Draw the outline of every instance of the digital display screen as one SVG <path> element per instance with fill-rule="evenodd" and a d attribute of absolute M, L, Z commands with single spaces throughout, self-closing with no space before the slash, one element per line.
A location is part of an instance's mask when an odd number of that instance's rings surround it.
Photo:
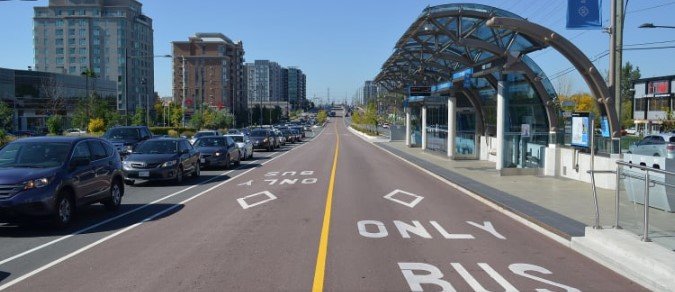
<path fill-rule="evenodd" d="M 571 145 L 577 147 L 590 148 L 590 120 L 588 114 L 579 114 L 575 113 L 572 117 L 572 138 Z"/>
<path fill-rule="evenodd" d="M 671 83 L 667 80 L 663 80 L 661 81 L 650 81 L 648 84 L 648 94 L 666 94 L 670 93 L 669 83 Z"/>
<path fill-rule="evenodd" d="M 409 88 L 409 95 L 412 96 L 430 96 L 431 94 L 431 86 L 412 86 L 410 87 Z"/>

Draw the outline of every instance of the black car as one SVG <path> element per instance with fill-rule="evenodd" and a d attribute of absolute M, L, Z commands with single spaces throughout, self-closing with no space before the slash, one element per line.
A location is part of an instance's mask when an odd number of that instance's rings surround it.
<path fill-rule="evenodd" d="M 136 179 L 151 180 L 173 180 L 177 183 L 181 183 L 186 175 L 191 175 L 197 178 L 200 174 L 200 163 L 199 158 L 200 154 L 185 138 L 158 138 L 145 141 L 139 144 L 135 150 L 127 157 L 123 163 L 123 171 L 125 178 L 125 184 L 133 185 Z"/>
<path fill-rule="evenodd" d="M 231 137 L 221 136 L 214 136 L 210 137 L 206 137 L 200 138 L 195 141 L 194 146 L 200 153 L 200 162 L 203 167 L 220 167 L 229 168 L 231 164 L 238 166 L 240 165 L 242 158 L 242 154 L 234 141 Z"/>
<path fill-rule="evenodd" d="M 305 134 L 304 127 L 300 126 L 295 126 L 291 128 L 298 131 L 300 136 L 302 137 L 300 138 L 304 138 L 306 137 Z"/>
<path fill-rule="evenodd" d="M 124 190 L 121 159 L 111 144 L 103 139 L 83 137 L 36 137 L 17 140 L 8 144 L 0 150 L 0 220 L 10 222 L 27 217 L 46 217 L 51 219 L 57 227 L 64 227 L 70 223 L 77 208 L 81 206 L 101 202 L 109 210 L 115 210 L 120 206 Z"/>
<path fill-rule="evenodd" d="M 122 158 L 124 158 L 135 149 L 136 146 L 141 142 L 152 138 L 153 137 L 152 133 L 147 126 L 123 126 L 119 127 L 109 128 L 103 136 L 103 138 L 111 142 Z"/>
<path fill-rule="evenodd" d="M 267 129 L 261 129 L 255 129 L 251 131 L 250 139 L 253 144 L 253 149 L 263 149 L 268 151 L 272 151 L 276 148 L 275 145 L 275 138 L 271 130 Z"/>
<path fill-rule="evenodd" d="M 295 143 L 297 142 L 296 137 L 289 128 L 282 128 L 280 130 L 286 138 L 286 141 L 289 143 Z"/>

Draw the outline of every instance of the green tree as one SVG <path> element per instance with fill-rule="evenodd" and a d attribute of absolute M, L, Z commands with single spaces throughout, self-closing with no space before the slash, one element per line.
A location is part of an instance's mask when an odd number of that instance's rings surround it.
<path fill-rule="evenodd" d="M 62 116 L 58 115 L 52 115 L 46 120 L 47 127 L 49 134 L 55 135 L 59 135 L 63 131 L 62 126 L 62 120 L 63 120 Z"/>
<path fill-rule="evenodd" d="M 327 118 L 327 114 L 325 110 L 320 110 L 317 115 L 317 123 L 322 125 L 322 124 L 326 122 Z"/>
<path fill-rule="evenodd" d="M 633 82 L 636 80 L 641 78 L 641 75 L 639 67 L 632 68 L 634 67 L 629 61 L 622 67 L 621 76 L 621 99 L 622 105 L 620 121 L 622 127 L 627 128 L 633 126 L 634 124 L 632 117 L 633 105 L 634 92 L 632 90 Z"/>
<path fill-rule="evenodd" d="M 145 112 L 143 108 L 139 107 L 137 107 L 135 112 L 133 116 L 131 118 L 131 124 L 135 126 L 145 125 Z"/>
<path fill-rule="evenodd" d="M 194 112 L 194 113 L 191 117 L 189 123 L 191 127 L 197 130 L 200 130 L 205 124 L 204 120 L 204 116 L 200 110 L 198 110 Z"/>
<path fill-rule="evenodd" d="M 115 110 L 110 110 L 112 111 L 107 112 L 105 117 L 106 125 L 109 127 L 116 126 L 124 124 L 125 118 L 125 117 Z"/>
<path fill-rule="evenodd" d="M 183 113 L 181 105 L 172 103 L 170 105 L 170 125 L 176 128 L 182 126 L 182 119 Z"/>
<path fill-rule="evenodd" d="M 4 102 L 0 101 L 0 126 L 3 130 L 7 131 L 11 130 L 13 122 L 13 116 L 14 114 L 12 109 Z"/>
<path fill-rule="evenodd" d="M 161 101 L 157 100 L 153 106 L 155 114 L 155 125 L 164 123 L 165 115 L 165 109 L 164 105 Z"/>
<path fill-rule="evenodd" d="M 85 102 L 84 100 L 80 100 L 75 104 L 75 109 L 72 116 L 72 126 L 77 127 L 81 129 L 86 129 L 89 121 L 89 117 L 87 113 Z"/>
<path fill-rule="evenodd" d="M 365 112 L 363 116 L 363 122 L 364 124 L 373 125 L 375 129 L 376 135 L 379 135 L 377 128 L 379 121 L 378 122 L 377 108 L 375 102 L 370 102 L 367 106 Z"/>

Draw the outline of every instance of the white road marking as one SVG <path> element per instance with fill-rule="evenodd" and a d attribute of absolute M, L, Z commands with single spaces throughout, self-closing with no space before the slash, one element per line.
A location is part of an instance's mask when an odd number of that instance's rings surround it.
<path fill-rule="evenodd" d="M 97 241 L 81 248 L 69 254 L 51 262 L 39 268 L 21 276 L 1 286 L 0 285 L 0 290 L 6 289 L 28 278 L 62 262 L 115 237 L 125 232 L 135 228 L 143 223 L 153 220 L 158 217 L 173 210 L 178 207 L 219 187 L 226 184 L 235 179 L 256 169 L 257 168 L 252 168 L 222 182 L 183 201 L 176 205 L 167 208 L 146 218 L 141 221 L 116 232 Z M 271 159 L 260 164 L 262 166 L 277 159 L 294 150 L 308 144 L 306 143 L 294 148 L 274 157 Z"/>
<path fill-rule="evenodd" d="M 264 191 L 253 194 L 240 198 L 237 199 L 237 201 L 243 209 L 247 209 L 256 206 L 266 203 L 273 200 L 276 200 L 277 198 L 275 195 L 268 191 Z M 250 204 L 245 200 L 251 198 L 258 197 L 259 196 L 266 196 L 267 198 L 263 200 L 255 202 L 255 203 Z"/>
<path fill-rule="evenodd" d="M 408 192 L 397 189 L 384 196 L 384 198 L 397 203 L 401 204 L 410 208 L 414 208 L 424 197 Z M 412 201 L 408 202 L 394 198 L 396 194 L 401 194 L 415 198 Z"/>
<path fill-rule="evenodd" d="M 253 180 L 248 180 L 250 181 L 238 184 L 238 186 L 252 186 Z"/>
<path fill-rule="evenodd" d="M 243 175 L 255 169 L 252 168 L 244 172 L 214 186 L 176 205 L 172 206 L 149 217 L 140 222 L 125 228 L 101 239 L 91 244 L 81 248 L 72 253 L 67 255 L 39 268 L 21 276 L 1 286 L 0 291 L 8 288 L 32 276 L 72 257 L 98 245 L 116 236 L 134 228 L 143 223 L 152 220 L 157 217 L 170 211 L 179 206 L 192 200 Z M 80 230 L 68 235 L 44 244 L 1 261 L 0 265 L 24 256 L 64 240 L 73 236 L 93 229 L 127 215 L 169 198 L 200 185 L 195 185 L 157 200 L 104 221 Z M 292 151 L 310 143 L 306 143 L 275 156 L 277 152 L 265 158 L 274 156 L 273 158 L 260 164 L 262 166 L 279 158 Z M 217 176 L 202 183 L 203 184 L 213 180 L 219 176 Z M 234 171 L 234 169 L 220 175 L 222 176 Z M 323 129 L 313 140 L 317 138 L 323 133 Z"/>

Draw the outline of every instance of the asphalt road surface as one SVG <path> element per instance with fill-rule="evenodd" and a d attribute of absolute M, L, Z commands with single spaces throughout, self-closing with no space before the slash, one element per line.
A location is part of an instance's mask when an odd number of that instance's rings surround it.
<path fill-rule="evenodd" d="M 276 153 L 256 152 L 256 158 L 231 171 L 205 171 L 202 178 L 179 185 L 143 184 L 129 188 L 122 209 L 115 213 L 98 212 L 101 206 L 92 206 L 81 213 L 75 227 L 55 233 L 47 227 L 0 226 L 0 288 L 16 291 L 177 291 L 196 290 L 219 291 L 411 291 L 487 291 L 548 289 L 543 291 L 637 291 L 643 288 L 381 150 L 349 132 L 339 117 L 333 119 L 317 137 L 300 145 L 288 146 Z"/>

